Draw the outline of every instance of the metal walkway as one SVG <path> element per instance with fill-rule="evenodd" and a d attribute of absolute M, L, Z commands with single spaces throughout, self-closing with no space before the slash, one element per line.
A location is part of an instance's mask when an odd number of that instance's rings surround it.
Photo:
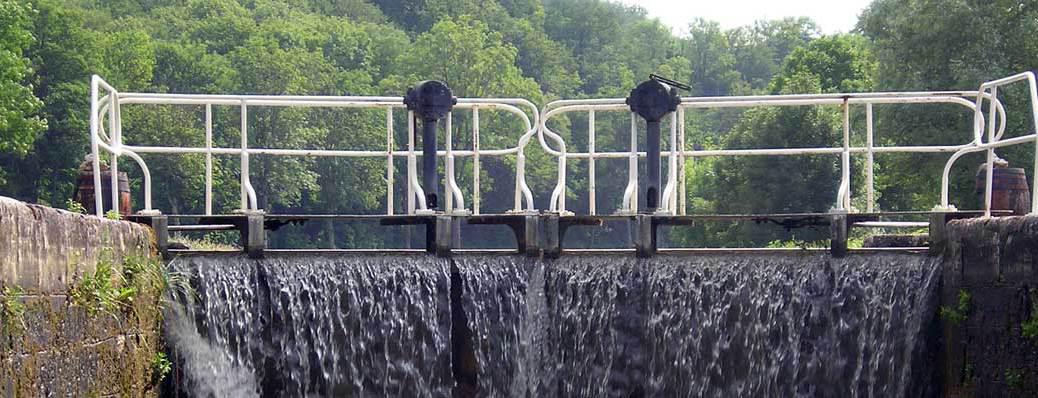
<path fill-rule="evenodd" d="M 317 220 L 376 221 L 385 226 L 422 226 L 425 234 L 425 252 L 443 256 L 467 252 L 510 252 L 535 257 L 558 258 L 564 251 L 584 252 L 588 249 L 566 249 L 563 244 L 567 231 L 574 227 L 600 227 L 607 221 L 624 221 L 632 225 L 633 247 L 617 248 L 620 252 L 631 251 L 643 258 L 662 252 L 713 252 L 782 251 L 774 248 L 658 248 L 657 234 L 660 226 L 689 226 L 708 221 L 743 221 L 778 225 L 788 230 L 810 227 L 828 229 L 830 237 L 828 250 L 837 257 L 856 251 L 900 250 L 913 252 L 928 251 L 938 254 L 943 246 L 944 225 L 950 220 L 985 216 L 983 211 L 946 212 L 809 213 L 793 214 L 701 215 L 655 215 L 647 214 L 602 216 L 580 215 L 562 215 L 551 213 L 472 215 L 402 215 L 386 216 L 354 215 L 283 215 L 262 213 L 217 215 L 131 215 L 130 220 L 151 225 L 155 231 L 158 248 L 163 255 L 199 251 L 170 249 L 169 232 L 229 230 L 239 232 L 241 248 L 252 257 L 261 258 L 267 250 L 265 237 L 267 232 L 291 223 L 304 223 Z M 900 223 L 900 227 L 929 229 L 930 247 L 849 249 L 847 243 L 850 229 L 870 227 L 872 223 L 881 223 L 888 228 L 893 223 Z M 460 249 L 462 224 L 471 225 L 501 225 L 509 227 L 514 235 L 516 245 L 514 250 Z M 376 249 L 299 249 L 308 252 L 369 252 Z M 925 218 L 926 222 L 878 221 L 882 218 Z M 169 219 L 194 221 L 194 224 L 169 224 Z M 398 251 L 415 252 L 411 249 L 377 249 L 388 252 Z M 995 210 L 994 215 L 1007 215 L 1012 212 Z"/>

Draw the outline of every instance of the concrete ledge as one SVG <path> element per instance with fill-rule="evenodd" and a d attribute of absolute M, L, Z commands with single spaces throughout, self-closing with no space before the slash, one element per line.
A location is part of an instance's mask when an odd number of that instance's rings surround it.
<path fill-rule="evenodd" d="M 112 259 L 117 262 L 128 256 L 147 256 L 153 253 L 153 236 L 149 228 L 132 222 L 110 220 L 22 202 L 0 196 L 0 283 L 6 286 L 16 285 L 27 291 L 48 294 L 64 294 L 73 280 L 87 272 L 92 272 L 103 250 L 112 250 Z"/>

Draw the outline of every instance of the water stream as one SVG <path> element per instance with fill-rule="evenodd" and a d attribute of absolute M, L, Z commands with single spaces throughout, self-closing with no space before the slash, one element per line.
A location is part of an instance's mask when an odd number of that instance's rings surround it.
<path fill-rule="evenodd" d="M 186 318 L 173 317 L 166 323 L 193 322 L 198 333 L 215 350 L 230 363 L 253 374 L 257 382 L 253 391 L 244 395 L 279 396 L 397 396 L 428 397 L 449 396 L 452 383 L 450 367 L 450 314 L 448 310 L 449 277 L 445 261 L 429 256 L 336 255 L 269 255 L 264 260 L 251 260 L 238 255 L 180 257 L 172 264 L 175 269 L 191 273 L 198 297 L 195 305 L 187 305 Z M 213 388 L 199 389 L 193 387 L 213 376 L 189 371 L 184 374 L 185 395 L 204 396 Z"/>
<path fill-rule="evenodd" d="M 168 320 L 182 336 L 197 332 L 196 339 L 170 338 L 181 364 L 183 396 L 287 396 L 636 397 L 640 396 L 711 397 L 800 396 L 805 397 L 934 396 L 934 328 L 940 263 L 938 259 L 912 254 L 856 254 L 837 260 L 824 253 L 663 255 L 644 260 L 625 255 L 565 255 L 559 260 L 537 260 L 514 255 L 462 255 L 449 259 L 413 255 L 272 254 L 260 261 L 236 256 L 195 256 L 176 259 L 172 267 L 192 274 L 199 298 Z"/>

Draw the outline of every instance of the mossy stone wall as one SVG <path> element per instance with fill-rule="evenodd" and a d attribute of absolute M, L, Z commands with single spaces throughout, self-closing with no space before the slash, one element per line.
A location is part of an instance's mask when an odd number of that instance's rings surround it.
<path fill-rule="evenodd" d="M 1026 325 L 1034 323 L 1032 328 L 1038 328 L 1038 234 L 1038 216 L 953 220 L 947 227 L 947 244 L 943 253 L 942 306 L 941 326 L 944 346 L 941 359 L 946 397 L 1038 397 L 1038 336 L 1025 332 Z"/>
<path fill-rule="evenodd" d="M 154 396 L 156 392 L 152 360 L 160 349 L 159 328 L 161 320 L 157 294 L 136 296 L 132 305 L 119 310 L 91 315 L 81 306 L 75 304 L 69 294 L 79 281 L 92 274 L 101 261 L 111 262 L 117 273 L 124 258 L 154 258 L 153 237 L 149 228 L 129 222 L 103 219 L 25 203 L 0 196 L 0 319 L 0 397 L 73 396 L 77 397 Z"/>

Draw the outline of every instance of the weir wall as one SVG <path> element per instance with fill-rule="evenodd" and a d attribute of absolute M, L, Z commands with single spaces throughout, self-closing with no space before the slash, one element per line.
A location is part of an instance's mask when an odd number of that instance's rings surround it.
<path fill-rule="evenodd" d="M 943 269 L 940 316 L 943 340 L 942 365 L 945 396 L 952 397 L 1038 396 L 1038 216 L 957 220 L 949 223 L 943 253 Z"/>
<path fill-rule="evenodd" d="M 160 347 L 159 332 L 160 319 L 156 294 L 147 295 L 151 286 L 135 285 L 145 278 L 125 275 L 123 265 L 130 260 L 139 268 L 159 264 L 153 253 L 153 237 L 149 228 L 133 223 L 78 214 L 0 197 L 0 328 L 0 397 L 75 396 L 155 396 L 152 363 Z"/>
<path fill-rule="evenodd" d="M 98 264 L 109 264 L 115 288 L 128 282 L 120 279 L 125 259 L 155 261 L 153 236 L 149 228 L 137 224 L 77 214 L 0 197 L 0 393 L 0 397 L 65 395 L 70 396 L 148 396 L 156 393 L 153 359 L 160 350 L 158 297 L 140 297 L 135 304 L 93 311 L 86 307 L 92 303 L 72 296 L 83 294 L 82 282 L 96 276 Z M 939 318 L 939 380 L 944 396 L 1038 396 L 1038 216 L 951 220 L 940 238 L 942 263 Z"/>

